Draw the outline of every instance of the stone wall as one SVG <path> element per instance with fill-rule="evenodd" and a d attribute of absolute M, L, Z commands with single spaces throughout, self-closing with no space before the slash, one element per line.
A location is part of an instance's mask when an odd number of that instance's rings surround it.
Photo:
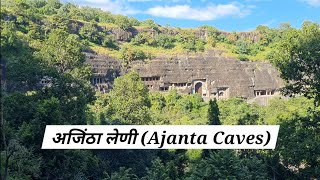
<path fill-rule="evenodd" d="M 278 73 L 270 64 L 259 62 L 244 62 L 232 59 L 220 57 L 199 57 L 167 60 L 154 60 L 148 63 L 138 62 L 134 62 L 133 67 L 134 71 L 138 72 L 143 79 L 150 77 L 159 77 L 159 80 L 155 80 L 149 79 L 145 80 L 146 84 L 152 85 L 151 90 L 159 91 L 164 91 L 175 88 L 185 93 L 199 93 L 205 97 L 226 98 L 238 96 L 248 99 L 254 98 L 257 95 L 256 92 L 261 92 L 261 95 L 265 94 L 274 95 L 281 86 L 282 88 L 282 80 L 278 77 Z M 198 82 L 202 82 L 202 89 L 200 93 L 195 87 Z"/>
<path fill-rule="evenodd" d="M 93 73 L 94 75 L 91 80 L 90 79 L 91 83 L 95 88 L 95 89 L 103 92 L 108 92 L 112 87 L 114 79 L 119 76 L 122 75 L 123 70 L 121 65 L 121 61 L 115 59 L 108 56 L 92 54 L 93 53 L 85 53 L 86 57 L 86 63 L 92 66 Z"/>
<path fill-rule="evenodd" d="M 190 57 L 185 56 L 167 59 L 165 58 L 159 58 L 147 62 L 139 61 L 132 62 L 127 69 L 121 68 L 121 61 L 104 56 L 98 55 L 91 56 L 87 56 L 87 62 L 93 66 L 95 71 L 95 75 L 101 77 L 105 77 L 103 83 L 112 84 L 113 79 L 126 71 L 133 71 L 138 72 L 143 82 L 148 86 L 151 91 L 160 91 L 165 92 L 171 89 L 176 89 L 181 93 L 189 94 L 198 93 L 205 99 L 217 98 L 218 99 L 225 99 L 231 97 L 241 97 L 249 100 L 259 96 L 267 95 L 272 96 L 277 94 L 279 89 L 284 85 L 277 72 L 269 63 L 257 62 L 246 62 L 228 58 L 204 56 Z M 109 73 L 111 72 L 118 72 L 116 73 Z"/>

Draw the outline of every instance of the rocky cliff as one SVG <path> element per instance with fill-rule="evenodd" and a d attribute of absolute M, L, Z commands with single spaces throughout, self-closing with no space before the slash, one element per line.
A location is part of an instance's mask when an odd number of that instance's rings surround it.
<path fill-rule="evenodd" d="M 225 99 L 231 97 L 241 97 L 249 100 L 259 96 L 271 96 L 276 95 L 278 91 L 283 85 L 278 73 L 269 63 L 257 62 L 245 62 L 233 59 L 223 57 L 201 56 L 200 55 L 193 57 L 183 56 L 171 58 L 157 58 L 147 62 L 141 61 L 135 61 L 125 68 L 122 65 L 122 61 L 101 55 L 87 54 L 87 62 L 91 64 L 94 70 L 95 76 L 92 80 L 92 83 L 106 91 L 112 87 L 112 82 L 114 78 L 128 71 L 133 71 L 138 72 L 143 82 L 148 86 L 151 91 L 160 91 L 165 92 L 171 89 L 176 89 L 181 93 L 191 94 L 198 93 L 205 99 L 217 98 L 218 99 Z"/>

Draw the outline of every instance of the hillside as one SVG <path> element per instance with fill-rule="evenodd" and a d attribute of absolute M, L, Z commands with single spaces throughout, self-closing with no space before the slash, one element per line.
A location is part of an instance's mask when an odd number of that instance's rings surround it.
<path fill-rule="evenodd" d="M 59 2 L 59 0 L 1 0 L 1 31 L 0 78 L 1 82 L 0 101 L 0 179 L 7 180 L 19 179 L 34 180 L 50 179 L 105 180 L 154 180 L 269 179 L 288 179 L 292 180 L 309 179 L 319 179 L 320 161 L 320 29 L 319 23 L 305 22 L 300 29 L 291 28 L 289 24 L 283 24 L 277 29 L 260 26 L 251 32 L 224 32 L 213 27 L 184 28 L 162 27 L 151 20 L 139 21 L 133 18 L 109 13 L 98 9 Z M 111 125 L 274 125 L 280 126 L 275 149 L 257 149 L 248 133 L 237 131 L 223 135 L 221 140 L 231 145 L 241 145 L 240 141 L 252 145 L 252 149 L 97 149 L 42 149 L 44 135 L 47 125 L 70 125 L 74 128 L 78 125 L 101 125 L 105 127 Z M 262 106 L 245 101 L 259 98 L 263 103 L 267 96 L 273 98 Z M 251 126 L 252 134 L 258 134 L 256 128 Z M 79 137 L 73 136 L 73 142 L 77 139 L 80 146 Z M 218 148 L 222 144 L 218 143 L 211 148 Z M 269 1 L 278 7 L 279 2 Z M 279 88 L 283 94 L 277 95 Z"/>
<path fill-rule="evenodd" d="M 121 15 L 117 15 L 94 8 L 86 7 L 79 7 L 78 5 L 67 3 L 64 4 L 57 1 L 16 1 L 2 0 L 1 12 L 2 28 L 14 28 L 23 37 L 33 42 L 32 47 L 36 49 L 40 48 L 52 29 L 61 29 L 66 31 L 71 34 L 76 34 L 81 40 L 84 45 L 84 50 L 93 51 L 99 54 L 105 54 L 120 59 L 130 61 L 140 59 L 149 59 L 160 56 L 169 56 L 185 54 L 190 55 L 207 51 L 215 52 L 215 55 L 219 56 L 230 57 L 242 60 L 254 60 L 266 61 L 277 43 L 281 38 L 290 28 L 290 24 L 285 23 L 281 24 L 279 28 L 275 29 L 264 26 L 259 26 L 254 30 L 250 32 L 224 32 L 213 27 L 205 25 L 197 28 L 177 28 L 168 26 L 164 27 L 157 24 L 152 20 L 139 21 L 134 18 Z"/>

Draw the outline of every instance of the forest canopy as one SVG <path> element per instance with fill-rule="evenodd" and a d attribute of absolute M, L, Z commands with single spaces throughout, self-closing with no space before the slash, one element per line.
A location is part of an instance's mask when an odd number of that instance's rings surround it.
<path fill-rule="evenodd" d="M 150 20 L 140 21 L 134 18 L 110 13 L 97 8 L 81 7 L 75 4 L 61 2 L 57 0 L 1 0 L 1 72 L 5 72 L 5 77 L 1 77 L 1 173 L 1 179 L 150 179 L 154 180 L 181 179 L 318 179 L 320 172 L 320 144 L 319 83 L 320 41 L 319 24 L 306 21 L 299 30 L 287 25 L 274 28 L 259 25 L 254 31 L 246 33 L 259 37 L 255 40 L 240 33 L 227 33 L 210 26 L 204 26 L 193 29 L 163 27 Z M 268 106 L 249 104 L 242 98 L 206 102 L 197 94 L 182 95 L 173 90 L 166 94 L 150 92 L 137 73 L 131 72 L 115 79 L 113 88 L 109 93 L 101 94 L 94 91 L 89 81 L 93 73 L 91 67 L 85 64 L 84 51 L 93 51 L 110 55 L 123 60 L 128 65 L 131 61 L 151 59 L 164 54 L 187 53 L 199 53 L 210 50 L 222 50 L 225 55 L 244 60 L 270 60 L 279 70 L 283 79 L 288 83 L 283 92 L 295 95 L 301 94 L 307 97 L 300 96 L 286 100 L 279 98 L 273 99 Z M 280 124 L 280 129 L 276 150 L 93 150 L 42 150 L 41 146 L 45 125 L 58 125 L 99 125 L 122 124 L 172 125 L 269 125 Z M 121 35 L 138 30 L 136 35 L 125 38 Z M 202 31 L 207 32 L 207 39 L 196 33 Z"/>

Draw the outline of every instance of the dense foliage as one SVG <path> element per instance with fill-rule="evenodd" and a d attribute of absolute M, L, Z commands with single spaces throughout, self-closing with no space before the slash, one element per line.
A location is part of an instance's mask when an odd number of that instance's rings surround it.
<path fill-rule="evenodd" d="M 97 9 L 59 2 L 58 0 L 20 0 L 8 1 L 1 1 L 1 63 L 5 62 L 6 76 L 1 88 L 1 179 L 183 179 L 319 179 L 320 169 L 320 150 L 319 107 L 313 105 L 313 98 L 318 101 L 319 91 L 318 83 L 319 41 L 319 26 L 312 23 L 306 23 L 301 30 L 296 30 L 284 23 L 278 30 L 260 26 L 256 30 L 260 37 L 259 41 L 253 42 L 236 33 L 225 35 L 209 25 L 200 28 L 207 31 L 209 39 L 201 39 L 194 31 L 180 29 L 177 35 L 161 33 L 164 29 L 150 20 L 140 22 L 135 19 L 113 14 Z M 147 51 L 153 48 L 169 51 L 179 47 L 189 51 L 201 51 L 212 48 L 232 47 L 237 55 L 248 57 L 258 55 L 266 49 L 277 47 L 279 43 L 279 52 L 269 57 L 279 59 L 276 63 L 289 86 L 294 80 L 294 93 L 306 94 L 311 100 L 300 97 L 287 100 L 275 99 L 266 107 L 246 103 L 244 99 L 236 98 L 206 103 L 197 94 L 181 95 L 174 90 L 165 94 L 149 92 L 136 73 L 129 73 L 116 79 L 110 93 L 104 94 L 94 93 L 90 85 L 91 68 L 85 65 L 83 51 L 96 46 L 104 46 L 122 54 L 122 59 L 128 62 L 151 57 Z M 221 124 L 229 125 L 238 124 L 280 124 L 280 133 L 276 150 L 217 150 L 213 151 L 201 150 L 41 150 L 41 146 L 45 125 L 56 124 L 196 124 Z M 108 29 L 113 26 L 127 31 L 138 26 L 153 30 L 139 33 L 129 42 L 119 43 Z M 310 75 L 311 79 L 305 80 L 306 75 Z"/>
<path fill-rule="evenodd" d="M 285 40 L 280 43 L 274 55 L 273 60 L 274 63 L 281 73 L 281 77 L 288 83 L 285 90 L 286 94 L 302 94 L 307 97 L 314 98 L 316 103 L 319 104 L 320 102 L 320 73 L 319 69 L 320 65 L 320 25 L 309 22 L 305 22 L 303 25 L 301 30 L 291 29 L 284 35 Z"/>
<path fill-rule="evenodd" d="M 70 3 L 62 3 L 57 0 L 48 1 L 44 0 L 2 0 L 1 13 L 1 18 L 7 21 L 14 22 L 17 29 L 25 34 L 30 38 L 37 41 L 31 44 L 33 48 L 39 46 L 39 41 L 43 41 L 52 29 L 60 29 L 76 35 L 81 39 L 86 49 L 106 54 L 120 58 L 124 55 L 122 50 L 129 46 L 136 51 L 140 51 L 148 56 L 137 56 L 134 60 L 147 59 L 153 56 L 164 56 L 189 53 L 200 53 L 204 51 L 209 51 L 243 60 L 265 60 L 272 56 L 277 45 L 293 28 L 287 23 L 280 24 L 278 28 L 270 28 L 266 26 L 259 26 L 254 30 L 250 32 L 238 33 L 227 33 L 207 25 L 192 29 L 175 28 L 168 26 L 163 27 L 157 24 L 152 20 L 139 21 L 131 17 L 127 17 L 122 15 L 115 15 L 97 8 L 83 7 Z M 10 39 L 5 39 L 2 41 L 7 41 Z M 305 24 L 312 23 L 307 21 Z"/>

